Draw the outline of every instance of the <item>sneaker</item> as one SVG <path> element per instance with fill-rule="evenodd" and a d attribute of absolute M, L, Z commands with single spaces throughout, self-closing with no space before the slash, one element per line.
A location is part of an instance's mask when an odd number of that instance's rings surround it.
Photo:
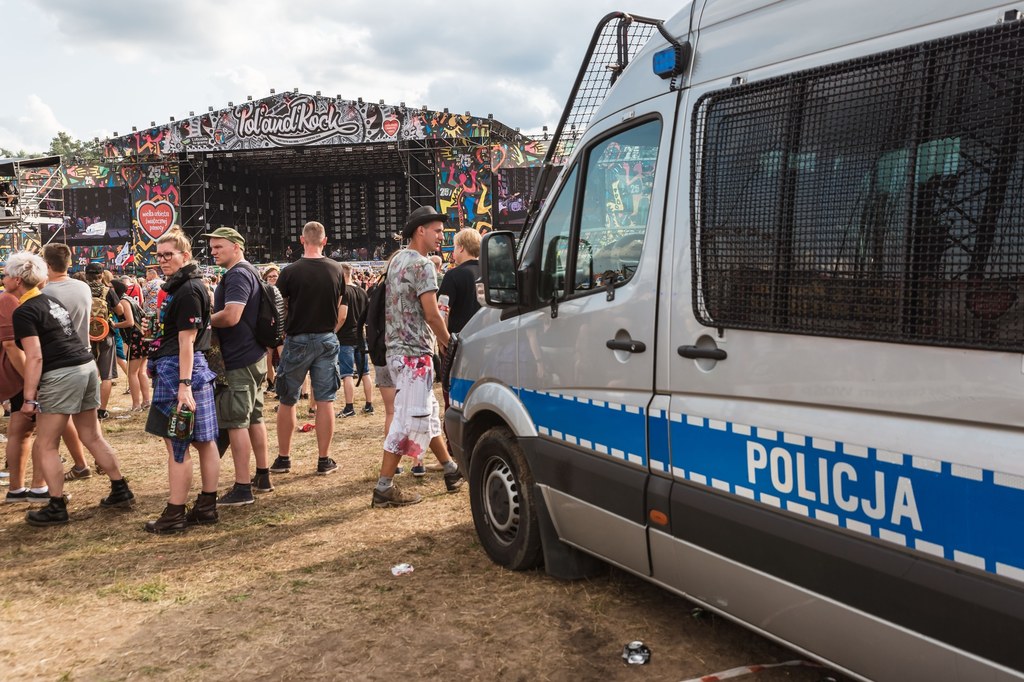
<path fill-rule="evenodd" d="M 26 514 L 26 521 L 31 525 L 41 527 L 67 524 L 69 521 L 69 517 L 66 506 L 68 499 L 64 495 L 62 501 L 58 502 L 53 499 L 49 499 L 47 506 L 35 511 L 31 511 Z"/>
<path fill-rule="evenodd" d="M 274 487 L 271 482 L 269 473 L 262 474 L 256 473 L 251 480 L 251 492 L 259 494 L 274 492 Z"/>
<path fill-rule="evenodd" d="M 326 458 L 318 458 L 318 461 L 316 473 L 318 475 L 327 475 L 335 472 L 338 468 L 338 466 L 334 460 L 328 457 Z"/>
<path fill-rule="evenodd" d="M 50 496 L 48 492 L 36 493 L 26 488 L 19 492 L 7 491 L 4 502 L 7 503 L 47 504 L 50 500 Z"/>
<path fill-rule="evenodd" d="M 218 506 L 240 506 L 252 504 L 255 502 L 252 491 L 236 483 L 229 491 L 217 499 Z"/>
<path fill-rule="evenodd" d="M 411 466 L 411 472 L 414 477 L 424 477 L 426 474 L 426 470 L 425 466 L 421 464 Z"/>
<path fill-rule="evenodd" d="M 397 476 L 403 474 L 404 470 L 404 466 L 398 465 L 400 466 L 397 466 L 395 471 L 394 476 Z"/>
<path fill-rule="evenodd" d="M 110 416 L 110 411 L 103 409 L 97 409 L 97 416 L 99 420 L 107 420 Z"/>
<path fill-rule="evenodd" d="M 64 474 L 64 481 L 68 482 L 71 481 L 87 479 L 92 476 L 92 472 L 90 468 L 86 467 L 80 470 L 75 467 L 73 467 Z"/>
<path fill-rule="evenodd" d="M 345 418 L 357 416 L 355 411 L 354 408 L 346 408 L 336 413 L 336 418 Z"/>
<path fill-rule="evenodd" d="M 412 505 L 422 501 L 422 496 L 415 493 L 411 493 L 401 490 L 397 484 L 393 484 L 385 492 L 381 492 L 375 488 L 373 492 L 371 507 L 378 508 L 383 508 Z"/>
<path fill-rule="evenodd" d="M 279 455 L 276 458 L 271 466 L 270 465 L 269 471 L 273 473 L 290 473 L 290 457 L 283 457 Z"/>
<path fill-rule="evenodd" d="M 450 474 L 446 473 L 444 475 L 444 480 L 447 492 L 452 493 L 457 492 L 462 487 L 465 482 L 465 480 L 460 469 L 456 471 Z"/>
<path fill-rule="evenodd" d="M 363 414 L 372 414 L 374 413 L 374 409 L 372 404 L 367 403 L 362 409 Z"/>
<path fill-rule="evenodd" d="M 135 505 L 135 496 L 128 486 L 127 479 L 120 479 L 120 482 L 111 481 L 111 490 L 109 495 L 100 501 L 100 506 L 104 508 L 127 508 Z"/>

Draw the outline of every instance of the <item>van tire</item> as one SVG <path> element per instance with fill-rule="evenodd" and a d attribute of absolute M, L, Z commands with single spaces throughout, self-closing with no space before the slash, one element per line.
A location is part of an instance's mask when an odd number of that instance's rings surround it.
<path fill-rule="evenodd" d="M 506 427 L 494 427 L 485 432 L 476 443 L 470 463 L 470 502 L 475 526 L 483 548 L 495 563 L 512 570 L 526 570 L 535 568 L 541 564 L 542 556 L 541 538 L 534 498 L 536 491 L 533 478 L 524 454 L 515 437 Z"/>

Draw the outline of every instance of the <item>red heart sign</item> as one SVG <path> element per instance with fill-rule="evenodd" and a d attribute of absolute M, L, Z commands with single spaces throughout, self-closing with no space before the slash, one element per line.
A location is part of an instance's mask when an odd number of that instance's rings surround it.
<path fill-rule="evenodd" d="M 139 203 L 137 216 L 140 227 L 150 238 L 157 239 L 161 236 L 170 228 L 174 221 L 175 211 L 173 205 L 167 201 L 159 201 L 155 202 L 147 200 Z"/>
<path fill-rule="evenodd" d="M 400 129 L 400 121 L 396 118 L 388 118 L 383 121 L 382 126 L 384 132 L 389 136 L 394 137 Z"/>

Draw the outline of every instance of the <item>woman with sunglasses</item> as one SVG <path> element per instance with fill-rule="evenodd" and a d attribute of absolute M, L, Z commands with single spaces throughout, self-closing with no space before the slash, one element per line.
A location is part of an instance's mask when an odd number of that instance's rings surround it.
<path fill-rule="evenodd" d="M 169 500 L 160 518 L 146 523 L 145 530 L 154 533 L 171 533 L 183 531 L 190 525 L 217 523 L 216 497 L 220 464 L 215 440 L 218 428 L 214 405 L 213 382 L 216 376 L 208 366 L 203 352 L 209 350 L 211 339 L 211 302 L 197 264 L 192 259 L 191 242 L 179 228 L 174 227 L 156 241 L 156 258 L 165 278 L 162 288 L 165 294 L 159 312 L 149 357 L 149 372 L 153 379 L 153 396 L 146 427 L 148 433 L 163 437 L 168 454 Z M 192 482 L 193 466 L 189 451 L 190 445 L 194 445 L 199 454 L 201 490 L 194 505 L 186 511 L 185 505 Z M 172 437 L 169 433 L 172 412 L 191 411 L 195 417 L 192 433 Z"/>

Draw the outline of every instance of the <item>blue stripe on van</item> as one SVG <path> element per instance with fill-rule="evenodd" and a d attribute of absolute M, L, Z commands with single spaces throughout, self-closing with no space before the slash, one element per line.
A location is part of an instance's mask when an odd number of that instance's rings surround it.
<path fill-rule="evenodd" d="M 671 473 L 674 477 L 952 561 L 1024 582 L 1024 536 L 1017 527 L 1024 505 L 1024 478 L 912 455 L 688 415 L 614 405 L 561 394 L 516 388 L 541 437 L 562 441 L 596 453 Z M 461 408 L 473 382 L 454 378 L 451 387 L 452 403 Z M 649 427 L 650 459 L 644 441 Z"/>
<path fill-rule="evenodd" d="M 848 443 L 830 441 L 673 413 L 669 421 L 674 476 L 926 553 L 1024 582 L 1024 536 L 1017 527 L 1024 505 L 1024 478 Z"/>
<path fill-rule="evenodd" d="M 648 464 L 646 452 L 646 417 L 644 408 L 591 400 L 567 395 L 520 389 L 520 399 L 530 414 L 541 436 L 566 442 L 597 453 L 644 467 Z"/>

